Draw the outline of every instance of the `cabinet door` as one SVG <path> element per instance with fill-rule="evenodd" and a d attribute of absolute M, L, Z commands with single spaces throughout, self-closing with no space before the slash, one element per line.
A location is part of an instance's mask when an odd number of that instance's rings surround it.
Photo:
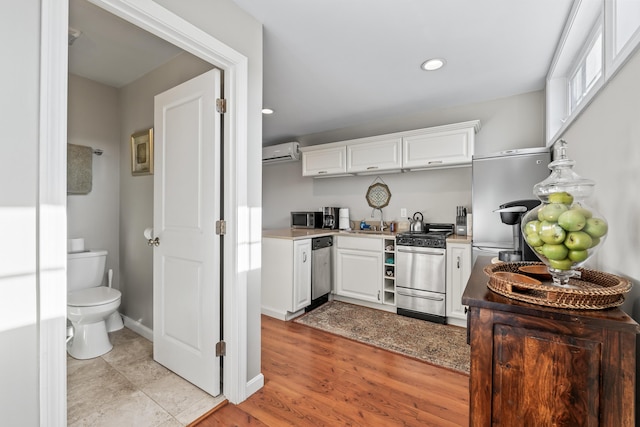
<path fill-rule="evenodd" d="M 337 147 L 315 150 L 302 153 L 302 172 L 303 176 L 319 176 L 338 175 L 346 173 L 346 147 Z"/>
<path fill-rule="evenodd" d="M 599 415 L 601 410 L 600 405 L 605 403 L 600 393 L 603 387 L 602 380 L 602 362 L 603 344 L 595 337 L 583 338 L 535 329 L 532 325 L 514 326 L 494 323 L 493 348 L 495 353 L 492 369 L 493 374 L 492 417 L 504 426 L 526 425 L 549 426 L 555 425 L 578 426 L 594 426 L 614 424 L 600 424 Z M 528 424 L 522 420 L 530 420 Z"/>
<path fill-rule="evenodd" d="M 474 128 L 435 132 L 403 137 L 403 162 L 402 167 L 405 169 L 416 169 L 433 168 L 460 165 L 470 165 L 474 151 Z"/>
<path fill-rule="evenodd" d="M 306 239 L 302 240 L 298 240 L 294 242 L 294 273 L 293 290 L 292 313 L 310 305 L 311 301 L 311 239 Z"/>
<path fill-rule="evenodd" d="M 382 251 L 377 252 L 361 251 L 349 249 L 338 249 L 336 263 L 336 293 L 342 296 L 349 297 L 372 302 L 381 302 L 382 280 Z"/>
<path fill-rule="evenodd" d="M 447 244 L 447 308 L 446 312 L 447 317 L 453 320 L 451 323 L 461 326 L 466 326 L 466 318 L 465 307 L 461 301 L 463 293 L 471 271 L 471 248 L 470 244 L 454 244 Z M 455 319 L 462 320 L 456 323 Z"/>
<path fill-rule="evenodd" d="M 352 173 L 375 173 L 381 171 L 400 170 L 402 165 L 402 139 L 398 137 L 396 138 L 380 141 L 349 145 L 347 147 L 347 172 Z"/>

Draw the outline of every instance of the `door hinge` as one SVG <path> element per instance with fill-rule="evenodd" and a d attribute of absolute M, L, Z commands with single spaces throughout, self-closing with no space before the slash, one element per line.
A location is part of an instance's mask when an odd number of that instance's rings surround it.
<path fill-rule="evenodd" d="M 226 221 L 224 220 L 217 220 L 216 223 L 216 234 L 219 235 L 225 235 L 226 233 Z"/>
<path fill-rule="evenodd" d="M 226 356 L 226 344 L 224 341 L 220 341 L 216 343 L 216 357 Z"/>
<path fill-rule="evenodd" d="M 216 101 L 216 108 L 217 112 L 222 114 L 225 113 L 226 113 L 226 108 L 227 104 L 226 103 L 226 99 L 222 98 L 217 98 Z"/>

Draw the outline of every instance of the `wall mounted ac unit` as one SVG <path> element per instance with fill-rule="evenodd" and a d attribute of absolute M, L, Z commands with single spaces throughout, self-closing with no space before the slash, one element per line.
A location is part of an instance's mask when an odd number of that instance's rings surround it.
<path fill-rule="evenodd" d="M 280 162 L 296 161 L 300 159 L 299 142 L 289 142 L 281 144 L 265 147 L 263 147 L 262 158 L 263 164 L 282 163 Z"/>

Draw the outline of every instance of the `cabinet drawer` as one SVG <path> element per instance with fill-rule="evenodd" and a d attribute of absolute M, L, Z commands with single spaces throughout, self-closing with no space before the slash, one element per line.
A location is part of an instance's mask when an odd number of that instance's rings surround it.
<path fill-rule="evenodd" d="M 340 249 L 350 249 L 370 251 L 382 251 L 382 239 L 367 237 L 338 236 L 337 236 L 336 238 L 337 242 L 336 246 Z"/>

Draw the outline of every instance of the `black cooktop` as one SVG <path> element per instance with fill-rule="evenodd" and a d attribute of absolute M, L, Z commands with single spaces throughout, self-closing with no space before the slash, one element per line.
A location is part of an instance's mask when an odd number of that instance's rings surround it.
<path fill-rule="evenodd" d="M 445 238 L 450 235 L 454 234 L 454 224 L 426 223 L 423 231 L 410 231 L 398 233 L 397 237 L 422 237 Z"/>
<path fill-rule="evenodd" d="M 446 248 L 446 238 L 454 233 L 454 224 L 426 223 L 423 231 L 411 231 L 400 233 L 396 236 L 396 244 L 402 246 L 414 246 L 440 248 Z"/>

